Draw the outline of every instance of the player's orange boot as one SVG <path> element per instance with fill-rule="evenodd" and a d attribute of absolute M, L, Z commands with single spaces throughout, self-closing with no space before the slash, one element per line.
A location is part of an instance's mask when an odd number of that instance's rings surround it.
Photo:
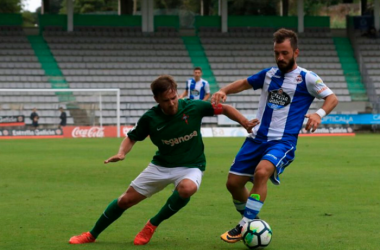
<path fill-rule="evenodd" d="M 238 224 L 236 227 L 228 231 L 221 235 L 221 239 L 226 242 L 231 243 L 235 243 L 241 240 L 242 238 L 241 232 L 242 228 L 243 227 Z"/>
<path fill-rule="evenodd" d="M 134 240 L 134 245 L 144 245 L 148 243 L 152 237 L 157 227 L 151 224 L 149 220 L 144 227 L 136 236 Z"/>
<path fill-rule="evenodd" d="M 72 244 L 79 244 L 90 243 L 95 242 L 96 239 L 94 238 L 90 232 L 85 232 L 80 235 L 74 236 L 70 238 L 69 243 Z"/>

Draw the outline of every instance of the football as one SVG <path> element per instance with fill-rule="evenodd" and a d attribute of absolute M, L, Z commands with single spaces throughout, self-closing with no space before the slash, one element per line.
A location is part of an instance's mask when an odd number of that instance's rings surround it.
<path fill-rule="evenodd" d="M 242 239 L 244 244 L 250 249 L 262 249 L 266 247 L 270 244 L 272 237 L 272 231 L 268 223 L 264 221 L 259 219 L 255 219 L 255 220 L 250 221 L 245 224 L 242 229 Z"/>

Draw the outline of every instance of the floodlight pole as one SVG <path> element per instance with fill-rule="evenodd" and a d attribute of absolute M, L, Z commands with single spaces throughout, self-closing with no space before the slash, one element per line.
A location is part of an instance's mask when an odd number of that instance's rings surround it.
<path fill-rule="evenodd" d="M 220 5 L 221 11 L 221 29 L 222 33 L 224 33 L 228 32 L 228 5 L 227 0 L 222 0 L 220 1 L 221 7 Z"/>
<path fill-rule="evenodd" d="M 67 30 L 68 32 L 72 32 L 73 30 L 73 0 L 67 0 Z"/>
<path fill-rule="evenodd" d="M 374 26 L 377 31 L 380 29 L 380 25 L 379 21 L 380 17 L 379 18 L 380 12 L 380 0 L 374 0 Z"/>
<path fill-rule="evenodd" d="M 298 33 L 303 33 L 304 31 L 304 0 L 298 0 L 297 2 L 297 6 L 298 22 Z"/>

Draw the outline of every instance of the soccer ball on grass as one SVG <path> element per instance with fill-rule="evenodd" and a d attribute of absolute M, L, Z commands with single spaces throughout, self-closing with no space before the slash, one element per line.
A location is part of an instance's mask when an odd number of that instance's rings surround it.
<path fill-rule="evenodd" d="M 242 239 L 244 244 L 250 249 L 262 249 L 266 247 L 270 244 L 272 237 L 272 231 L 268 223 L 264 221 L 259 219 L 254 219 L 256 220 L 249 221 L 243 226 L 242 231 Z"/>

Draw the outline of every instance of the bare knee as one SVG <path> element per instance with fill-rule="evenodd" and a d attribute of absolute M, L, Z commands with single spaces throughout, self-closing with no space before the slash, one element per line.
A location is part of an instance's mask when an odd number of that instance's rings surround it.
<path fill-rule="evenodd" d="M 256 184 L 260 182 L 264 182 L 268 180 L 269 178 L 273 173 L 275 168 L 274 167 L 272 164 L 268 164 L 266 165 L 260 166 L 256 168 L 254 176 L 254 183 Z"/>
<path fill-rule="evenodd" d="M 232 192 L 241 188 L 241 185 L 238 183 L 234 182 L 229 179 L 228 179 L 226 183 L 226 185 L 227 191 L 228 189 L 231 193 Z"/>
<path fill-rule="evenodd" d="M 228 178 L 227 183 L 226 181 L 226 186 L 230 193 L 233 193 L 240 190 L 245 188 L 245 184 L 246 184 L 249 178 L 250 177 L 235 176 L 231 176 L 231 174 Z"/>
<path fill-rule="evenodd" d="M 188 198 L 192 196 L 196 192 L 198 188 L 196 184 L 193 181 L 189 180 L 184 180 L 180 182 L 177 187 L 177 190 L 180 196 L 180 197 L 184 198 Z"/>
<path fill-rule="evenodd" d="M 265 179 L 269 177 L 268 175 L 268 171 L 267 171 L 264 169 L 257 169 L 255 172 L 254 176 L 256 181 L 256 179 L 262 180 Z"/>
<path fill-rule="evenodd" d="M 141 201 L 145 199 L 146 197 L 137 192 L 133 187 L 130 187 L 129 189 L 118 198 L 118 206 L 123 209 L 127 209 L 137 204 Z"/>

